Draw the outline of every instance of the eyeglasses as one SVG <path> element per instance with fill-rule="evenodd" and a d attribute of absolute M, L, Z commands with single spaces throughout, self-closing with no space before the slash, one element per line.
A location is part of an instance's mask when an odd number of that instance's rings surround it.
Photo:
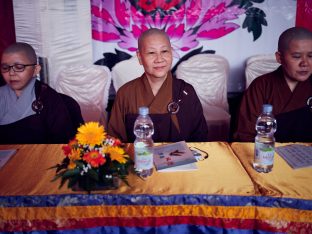
<path fill-rule="evenodd" d="M 202 161 L 208 158 L 209 157 L 208 153 L 196 147 L 189 147 L 197 161 Z"/>
<path fill-rule="evenodd" d="M 12 68 L 14 72 L 23 72 L 27 66 L 34 66 L 37 64 L 16 64 L 9 66 L 11 65 L 1 64 L 1 72 L 4 73 L 9 72 L 11 69 Z"/>

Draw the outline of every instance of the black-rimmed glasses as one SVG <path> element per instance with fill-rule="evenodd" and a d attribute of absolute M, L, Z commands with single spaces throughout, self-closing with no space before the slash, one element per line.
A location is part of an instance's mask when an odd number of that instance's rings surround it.
<path fill-rule="evenodd" d="M 15 64 L 10 66 L 10 65 L 5 64 L 1 64 L 1 72 L 4 73 L 9 72 L 11 69 L 12 68 L 14 72 L 23 72 L 27 66 L 34 66 L 37 64 Z"/>
<path fill-rule="evenodd" d="M 208 153 L 196 147 L 189 147 L 197 161 L 202 161 L 208 158 L 209 157 Z"/>

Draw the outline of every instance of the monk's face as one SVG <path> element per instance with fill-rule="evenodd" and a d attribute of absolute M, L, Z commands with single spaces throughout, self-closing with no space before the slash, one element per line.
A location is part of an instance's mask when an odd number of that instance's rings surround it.
<path fill-rule="evenodd" d="M 24 70 L 22 71 L 16 71 L 11 67 L 9 71 L 5 72 L 1 68 L 1 72 L 4 79 L 9 86 L 13 89 L 17 96 L 20 96 L 23 90 L 27 85 L 32 78 L 38 74 L 40 70 L 40 66 L 38 65 L 33 65 L 29 66 L 25 66 Z M 15 52 L 13 53 L 4 53 L 2 56 L 1 63 L 1 67 L 8 66 L 16 65 L 18 68 L 18 65 L 26 65 L 33 64 L 27 57 L 24 52 Z"/>
<path fill-rule="evenodd" d="M 159 34 L 152 35 L 146 36 L 142 42 L 141 47 L 137 54 L 140 64 L 144 66 L 145 72 L 149 79 L 165 79 L 167 75 L 168 71 L 170 71 L 172 63 L 172 52 L 170 43 L 167 38 L 163 35 Z"/>
<path fill-rule="evenodd" d="M 291 41 L 287 50 L 283 52 L 277 52 L 276 57 L 277 61 L 283 66 L 283 69 L 286 80 L 294 82 L 299 81 L 303 81 L 307 80 L 312 73 L 312 40 L 306 39 L 299 40 L 293 40 Z"/>

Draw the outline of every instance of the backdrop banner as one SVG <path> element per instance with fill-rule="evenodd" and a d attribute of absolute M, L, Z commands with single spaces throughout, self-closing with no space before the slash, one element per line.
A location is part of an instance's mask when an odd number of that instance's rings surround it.
<path fill-rule="evenodd" d="M 295 25 L 297 1 L 291 0 L 173 0 L 159 0 L 155 1 L 135 0 L 91 0 L 91 12 L 93 47 L 93 60 L 95 64 L 107 65 L 110 69 L 117 63 L 134 55 L 137 48 L 137 40 L 141 33 L 151 27 L 159 28 L 165 30 L 169 36 L 174 50 L 174 63 L 173 72 L 180 62 L 195 54 L 202 53 L 216 53 L 226 58 L 230 65 L 230 76 L 228 82 L 228 92 L 242 92 L 245 88 L 244 72 L 246 59 L 252 55 L 261 54 L 272 54 L 276 51 L 278 38 L 282 31 Z"/>

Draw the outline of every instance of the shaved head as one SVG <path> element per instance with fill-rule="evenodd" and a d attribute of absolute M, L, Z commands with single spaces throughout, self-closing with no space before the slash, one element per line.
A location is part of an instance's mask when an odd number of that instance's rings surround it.
<path fill-rule="evenodd" d="M 161 35 L 165 37 L 169 43 L 170 45 L 170 40 L 168 34 L 167 36 L 166 32 L 160 29 L 156 28 L 151 28 L 143 32 L 140 36 L 138 40 L 138 47 L 139 51 L 141 50 L 144 39 L 150 36 L 157 35 Z"/>
<path fill-rule="evenodd" d="M 288 50 L 290 45 L 291 41 L 296 40 L 312 40 L 312 32 L 307 29 L 300 27 L 293 27 L 291 28 L 290 28 L 285 31 L 280 35 L 278 43 L 278 51 L 282 53 Z"/>
<path fill-rule="evenodd" d="M 26 43 L 18 42 L 13 44 L 12 44 L 3 51 L 3 54 L 16 53 L 23 53 L 29 61 L 31 63 L 36 64 L 37 62 L 37 57 L 35 51 L 32 47 L 32 46 Z"/>

